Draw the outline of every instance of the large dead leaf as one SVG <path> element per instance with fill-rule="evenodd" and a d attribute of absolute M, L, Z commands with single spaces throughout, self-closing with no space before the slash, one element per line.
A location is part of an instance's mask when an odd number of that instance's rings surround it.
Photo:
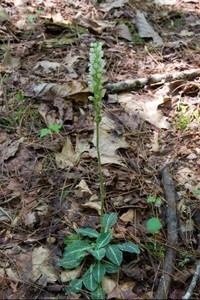
<path fill-rule="evenodd" d="M 122 0 L 112 1 L 113 0 L 109 1 L 111 3 L 108 3 L 108 0 L 106 3 L 102 3 L 99 7 L 99 9 L 105 12 L 109 12 L 112 8 L 120 8 L 124 6 L 124 4 L 128 2 L 128 0 Z"/>
<path fill-rule="evenodd" d="M 136 14 L 136 26 L 138 30 L 140 38 L 152 38 L 155 45 L 159 47 L 163 45 L 163 43 L 162 39 L 154 30 L 149 24 L 146 19 L 144 15 L 144 14 L 139 11 L 137 11 Z"/>
<path fill-rule="evenodd" d="M 81 154 L 84 152 L 89 150 L 89 146 L 87 142 L 83 140 L 81 141 L 80 141 L 77 136 L 76 145 L 75 151 L 72 145 L 71 141 L 67 136 L 67 139 L 64 145 L 61 153 L 57 153 L 55 156 L 57 166 L 62 169 L 68 168 L 72 168 L 79 162 Z"/>
<path fill-rule="evenodd" d="M 47 283 L 52 283 L 56 281 L 57 281 L 58 277 L 55 268 L 54 268 L 50 259 L 51 255 L 50 250 L 41 246 L 42 247 L 36 248 L 35 247 L 32 253 L 32 269 L 31 278 L 33 282 L 38 281 L 36 282 L 45 287 Z"/>
<path fill-rule="evenodd" d="M 133 289 L 135 285 L 135 282 L 131 281 L 129 282 L 127 282 L 121 285 L 116 285 L 116 286 L 110 294 L 109 292 L 107 299 L 125 299 L 129 300 L 136 299 L 138 298 L 136 294 L 132 292 Z"/>
<path fill-rule="evenodd" d="M 101 163 L 104 164 L 116 164 L 124 166 L 124 164 L 122 161 L 122 157 L 116 154 L 116 150 L 120 148 L 128 148 L 129 146 L 124 137 L 118 134 L 115 130 L 115 126 L 113 120 L 110 119 L 106 116 L 102 116 L 102 121 L 100 125 L 100 140 L 99 144 L 101 157 Z M 94 148 L 90 150 L 90 155 L 93 157 L 97 157 L 97 153 L 96 148 Z M 92 142 L 95 146 L 96 144 L 96 129 L 95 129 Z"/>
<path fill-rule="evenodd" d="M 84 81 L 72 80 L 62 85 L 53 83 L 41 83 L 33 87 L 31 87 L 31 91 L 33 90 L 34 93 L 30 92 L 31 93 L 27 95 L 29 96 L 34 96 L 42 100 L 51 101 L 53 101 L 56 97 L 66 99 L 75 95 L 85 93 L 89 93 L 89 89 Z"/>
<path fill-rule="evenodd" d="M 118 96 L 118 101 L 124 108 L 127 113 L 131 115 L 131 114 L 139 116 L 142 119 L 146 121 L 159 128 L 162 128 L 169 129 L 170 125 L 170 123 L 166 121 L 166 117 L 162 114 L 162 112 L 158 110 L 158 106 L 162 103 L 163 100 L 159 99 L 150 98 L 150 96 L 146 97 L 147 96 L 128 94 L 130 93 L 126 93 Z"/>

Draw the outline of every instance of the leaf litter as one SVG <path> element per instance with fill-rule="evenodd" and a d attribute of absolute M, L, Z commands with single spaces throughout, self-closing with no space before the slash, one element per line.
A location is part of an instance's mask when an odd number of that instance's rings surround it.
<path fill-rule="evenodd" d="M 144 85 L 136 86 L 130 91 L 108 92 L 104 100 L 101 127 L 101 145 L 102 163 L 106 192 L 106 210 L 111 213 L 115 208 L 119 215 L 119 221 L 113 232 L 115 239 L 134 240 L 143 251 L 138 258 L 130 254 L 124 257 L 124 264 L 119 277 L 104 277 L 104 284 L 108 298 L 129 299 L 152 299 L 159 286 L 159 279 L 162 275 L 163 259 L 168 243 L 166 239 L 166 201 L 159 173 L 164 166 L 170 165 L 177 195 L 177 218 L 179 222 L 176 265 L 168 295 L 170 299 L 181 298 L 185 294 L 199 258 L 199 229 L 200 225 L 199 190 L 200 149 L 199 128 L 200 124 L 199 105 L 199 76 L 195 76 L 195 70 L 199 75 L 199 1 L 161 1 L 103 1 L 99 4 L 95 1 L 49 1 L 3 0 L 0 7 L 0 36 L 3 42 L 0 46 L 0 96 L 0 160 L 1 164 L 0 183 L 0 210 L 1 254 L 0 271 L 0 299 L 65 297 L 65 282 L 79 275 L 82 270 L 63 272 L 56 266 L 63 249 L 63 239 L 80 226 L 98 228 L 100 211 L 99 182 L 96 158 L 94 116 L 92 105 L 88 100 L 88 58 L 90 43 L 98 40 L 102 40 L 106 62 L 106 84 L 121 83 L 126 80 L 145 78 Z M 157 214 L 164 227 L 154 236 L 146 229 L 147 222 Z M 61 130 L 41 138 L 39 134 L 40 130 L 56 124 L 62 124 Z M 193 76 L 165 80 L 165 73 L 173 74 L 193 70 Z M 154 207 L 146 201 L 149 196 L 162 198 L 161 207 Z M 193 299 L 200 299 L 197 288 L 193 294 Z"/>

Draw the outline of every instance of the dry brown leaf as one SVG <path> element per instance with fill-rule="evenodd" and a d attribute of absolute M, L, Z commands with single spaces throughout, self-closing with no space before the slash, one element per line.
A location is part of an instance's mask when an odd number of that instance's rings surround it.
<path fill-rule="evenodd" d="M 74 269 L 76 270 L 67 270 L 63 271 L 60 275 L 60 280 L 65 283 L 66 282 L 70 281 L 76 278 L 78 278 L 76 277 L 80 274 L 81 270 L 81 267 L 78 268 Z"/>
<path fill-rule="evenodd" d="M 50 257 L 51 257 L 51 253 L 50 250 L 41 246 L 42 247 L 34 248 L 34 249 L 32 253 L 32 265 L 31 280 L 38 283 L 43 286 L 46 286 L 47 283 L 53 283 L 58 280 L 58 276 L 55 269 L 52 264 Z"/>
<path fill-rule="evenodd" d="M 166 121 L 166 117 L 158 110 L 158 106 L 162 103 L 162 99 L 156 99 L 152 98 L 151 100 L 150 96 L 135 95 L 127 93 L 118 96 L 118 101 L 124 108 L 127 113 L 132 114 L 130 113 L 137 115 L 144 120 L 147 121 L 155 126 L 159 128 L 162 128 L 169 129 L 170 125 L 170 123 Z"/>
<path fill-rule="evenodd" d="M 134 218 L 134 213 L 135 215 L 134 210 L 135 209 L 128 209 L 128 210 L 127 212 L 122 214 L 120 217 L 120 218 L 124 223 L 133 222 Z"/>
<path fill-rule="evenodd" d="M 75 195 L 78 197 L 83 198 L 81 197 L 86 197 L 90 195 L 92 195 L 92 193 L 87 184 L 85 180 L 83 179 L 78 183 L 80 184 L 76 185 L 75 190 Z"/>

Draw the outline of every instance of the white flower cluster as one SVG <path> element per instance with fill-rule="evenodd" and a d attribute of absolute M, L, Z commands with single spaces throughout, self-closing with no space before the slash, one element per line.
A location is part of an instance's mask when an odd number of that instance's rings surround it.
<path fill-rule="evenodd" d="M 89 82 L 88 82 L 90 90 L 94 95 L 95 96 L 91 99 L 95 102 L 101 101 L 103 96 L 104 96 L 103 85 L 103 79 L 105 63 L 103 56 L 102 44 L 98 42 L 91 44 L 89 58 L 90 62 L 89 63 Z"/>

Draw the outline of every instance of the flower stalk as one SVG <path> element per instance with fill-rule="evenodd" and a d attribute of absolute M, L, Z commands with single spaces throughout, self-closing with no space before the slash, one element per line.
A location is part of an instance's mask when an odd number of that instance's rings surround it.
<path fill-rule="evenodd" d="M 95 117 L 94 120 L 96 124 L 96 146 L 98 165 L 98 169 L 100 181 L 100 191 L 101 209 L 100 216 L 101 230 L 103 230 L 103 217 L 104 211 L 105 193 L 103 175 L 101 164 L 100 141 L 100 134 L 101 112 L 101 106 L 102 100 L 105 94 L 103 87 L 103 76 L 105 72 L 104 68 L 105 66 L 105 62 L 103 56 L 102 44 L 98 42 L 91 44 L 90 52 L 89 57 L 89 86 L 90 90 L 93 95 L 88 99 L 92 100 L 95 113 Z"/>

